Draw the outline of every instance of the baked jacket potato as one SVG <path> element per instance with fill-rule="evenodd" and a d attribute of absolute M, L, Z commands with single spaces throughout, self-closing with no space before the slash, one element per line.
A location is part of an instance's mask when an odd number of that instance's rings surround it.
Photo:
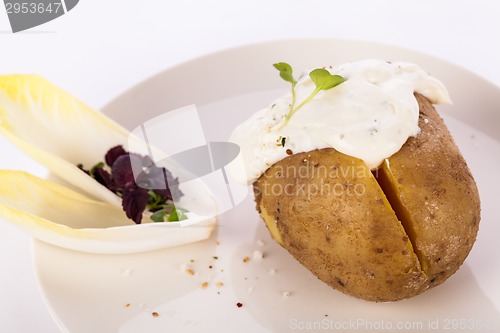
<path fill-rule="evenodd" d="M 419 107 L 419 125 L 421 132 L 415 137 L 411 137 L 397 153 L 385 160 L 378 170 L 372 172 L 362 160 L 345 155 L 331 148 L 293 154 L 271 166 L 253 185 L 257 209 L 270 231 L 273 238 L 322 281 L 346 294 L 369 301 L 394 301 L 411 297 L 440 284 L 457 271 L 468 255 L 475 241 L 480 221 L 480 201 L 477 188 L 471 173 L 445 125 L 431 103 L 423 96 L 415 94 Z"/>

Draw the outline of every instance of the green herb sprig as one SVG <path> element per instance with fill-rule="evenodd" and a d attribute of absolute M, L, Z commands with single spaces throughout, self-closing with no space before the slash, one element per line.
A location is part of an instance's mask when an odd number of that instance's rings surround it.
<path fill-rule="evenodd" d="M 297 82 L 294 78 L 292 68 L 288 63 L 281 62 L 273 64 L 273 65 L 279 72 L 282 79 L 292 84 L 292 100 L 289 111 L 280 127 L 284 126 L 296 112 L 315 97 L 321 90 L 328 90 L 346 81 L 341 75 L 335 75 L 322 68 L 315 69 L 308 74 L 316 87 L 313 92 L 298 105 L 295 108 L 296 100 L 296 94 L 295 89 Z"/>
<path fill-rule="evenodd" d="M 149 199 L 147 205 L 148 210 L 154 213 L 149 217 L 155 222 L 160 222 L 169 221 L 167 222 L 179 221 L 187 219 L 186 210 L 177 208 L 174 205 L 171 201 L 166 201 L 163 197 L 152 190 L 148 191 Z"/>

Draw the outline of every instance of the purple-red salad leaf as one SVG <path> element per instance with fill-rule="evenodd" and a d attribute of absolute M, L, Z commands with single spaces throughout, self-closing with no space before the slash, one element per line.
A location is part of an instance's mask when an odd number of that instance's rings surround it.
<path fill-rule="evenodd" d="M 120 188 L 127 188 L 133 186 L 137 186 L 135 181 L 133 169 L 131 164 L 137 165 L 137 157 L 130 154 L 126 154 L 122 155 L 116 159 L 111 168 L 111 172 L 115 185 Z"/>
<path fill-rule="evenodd" d="M 149 195 L 147 190 L 137 187 L 128 187 L 123 190 L 122 195 L 122 206 L 128 218 L 132 219 L 135 223 L 140 224 L 142 219 L 142 215 L 147 206 Z"/>
<path fill-rule="evenodd" d="M 128 154 L 122 146 L 117 146 L 113 148 L 112 148 L 107 152 L 105 156 L 105 160 L 106 164 L 110 167 L 112 167 L 117 158 L 123 155 Z"/>
<path fill-rule="evenodd" d="M 97 164 L 89 170 L 84 169 L 83 165 L 79 164 L 78 167 L 101 184 L 122 198 L 122 206 L 128 218 L 132 219 L 135 223 L 140 224 L 142 220 L 142 214 L 147 208 L 152 214 L 151 219 L 156 222 L 169 221 L 177 221 L 187 218 L 181 209 L 176 209 L 173 203 L 173 199 L 182 196 L 182 192 L 177 187 L 178 180 L 173 178 L 172 174 L 165 168 L 156 166 L 149 156 L 142 156 L 138 154 L 128 152 L 121 146 L 117 146 L 110 149 L 105 156 L 105 160 L 108 167 L 102 162 Z M 136 170 L 139 174 L 134 175 L 134 166 Z M 169 184 L 173 185 L 171 188 Z"/>

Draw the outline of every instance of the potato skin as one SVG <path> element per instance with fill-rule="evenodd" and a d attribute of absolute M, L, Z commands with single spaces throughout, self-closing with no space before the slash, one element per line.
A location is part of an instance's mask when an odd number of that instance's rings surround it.
<path fill-rule="evenodd" d="M 430 103 L 420 95 L 416 95 L 421 113 L 419 124 L 422 131 L 416 138 L 411 138 L 378 172 L 382 172 L 384 191 L 364 162 L 329 148 L 291 155 L 270 167 L 253 185 L 257 208 L 273 237 L 299 261 L 322 281 L 346 294 L 369 301 L 394 301 L 414 296 L 443 281 L 457 270 L 468 254 L 476 237 L 479 221 L 479 198 L 475 184 L 464 160 L 439 116 Z M 401 204 L 394 212 L 395 200 Z"/>
<path fill-rule="evenodd" d="M 407 218 L 411 220 L 412 238 L 422 265 L 431 286 L 442 283 L 457 270 L 467 257 L 476 239 L 480 218 L 480 200 L 475 181 L 464 159 L 444 123 L 430 102 L 422 96 L 416 95 L 420 107 L 419 126 L 422 132 L 415 138 L 410 138 L 398 153 L 389 158 L 388 163 L 384 163 L 381 171 L 390 174 L 393 180 L 393 187 L 399 195 L 399 200 L 408 214 Z"/>

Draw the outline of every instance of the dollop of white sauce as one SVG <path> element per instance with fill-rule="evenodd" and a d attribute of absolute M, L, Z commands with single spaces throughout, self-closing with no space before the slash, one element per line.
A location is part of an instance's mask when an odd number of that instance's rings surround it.
<path fill-rule="evenodd" d="M 326 68 L 332 74 L 339 74 L 347 80 L 343 83 L 326 91 L 320 91 L 315 97 L 296 112 L 284 126 L 284 119 L 289 112 L 292 99 L 291 91 L 275 101 L 268 107 L 254 114 L 234 130 L 229 140 L 240 146 L 243 162 L 240 167 L 233 168 L 230 173 L 239 183 L 252 184 L 273 164 L 287 157 L 288 148 L 293 154 L 324 148 L 333 148 L 342 153 L 361 159 L 372 169 L 377 168 L 384 160 L 398 151 L 409 137 L 417 135 L 420 130 L 418 126 L 419 108 L 413 92 L 421 94 L 435 104 L 451 103 L 448 93 L 443 83 L 431 76 L 417 65 L 405 62 L 390 62 L 373 59 L 369 59 Z M 313 92 L 315 86 L 308 75 L 304 75 L 298 82 L 295 89 L 297 106 Z M 285 146 L 280 145 L 284 137 Z"/>

